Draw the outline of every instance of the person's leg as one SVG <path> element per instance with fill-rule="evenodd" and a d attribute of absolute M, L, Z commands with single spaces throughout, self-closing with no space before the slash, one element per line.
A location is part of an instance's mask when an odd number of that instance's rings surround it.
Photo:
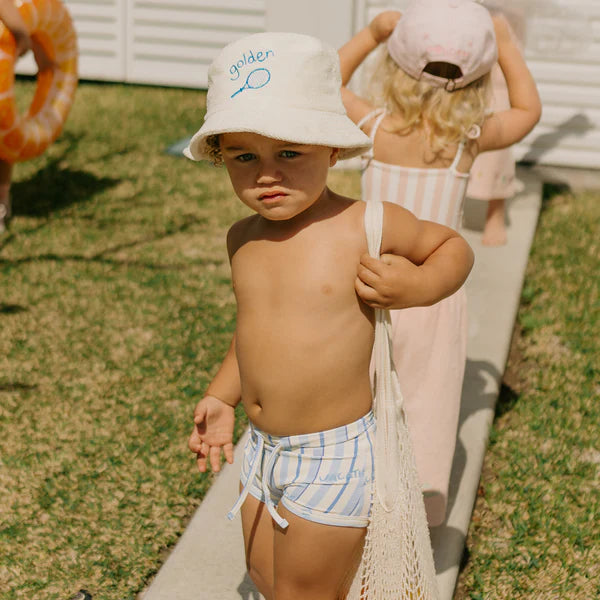
<path fill-rule="evenodd" d="M 505 245 L 507 238 L 505 224 L 505 202 L 502 197 L 497 199 L 493 199 L 488 202 L 488 206 L 485 225 L 482 238 L 482 245 L 495 246 Z"/>
<path fill-rule="evenodd" d="M 290 523 L 286 530 L 275 527 L 273 552 L 274 560 L 274 596 L 276 600 L 296 600 L 303 598 L 314 600 L 342 600 L 346 595 L 354 573 L 359 563 L 366 529 L 358 527 L 343 527 L 316 523 L 297 516 L 280 504 L 277 512 Z"/>
<path fill-rule="evenodd" d="M 249 494 L 240 510 L 242 522 L 247 570 L 253 582 L 266 600 L 273 600 L 273 548 L 274 532 L 278 527 L 269 513 L 264 503 Z"/>
<path fill-rule="evenodd" d="M 0 159 L 0 234 L 5 230 L 7 221 L 11 216 L 10 189 L 13 165 Z"/>

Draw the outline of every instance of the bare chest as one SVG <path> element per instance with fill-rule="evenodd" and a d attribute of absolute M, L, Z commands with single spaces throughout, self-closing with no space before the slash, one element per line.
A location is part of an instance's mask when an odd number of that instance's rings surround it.
<path fill-rule="evenodd" d="M 239 311 L 251 306 L 254 311 L 267 310 L 271 312 L 293 311 L 296 315 L 313 311 L 339 310 L 345 305 L 357 305 L 354 285 L 361 253 L 365 251 L 366 245 L 358 235 L 334 235 L 324 236 L 305 234 L 285 240 L 256 240 L 243 245 L 232 260 L 232 276 Z"/>

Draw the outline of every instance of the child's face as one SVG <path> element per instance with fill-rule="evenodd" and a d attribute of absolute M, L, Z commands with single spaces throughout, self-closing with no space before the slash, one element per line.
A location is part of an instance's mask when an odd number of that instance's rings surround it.
<path fill-rule="evenodd" d="M 220 146 L 224 162 L 236 193 L 243 203 L 267 219 L 277 221 L 291 219 L 311 206 L 321 195 L 326 185 L 328 169 L 337 161 L 338 150 L 323 146 L 299 144 L 277 140 L 252 133 L 228 133 L 220 135 Z"/>

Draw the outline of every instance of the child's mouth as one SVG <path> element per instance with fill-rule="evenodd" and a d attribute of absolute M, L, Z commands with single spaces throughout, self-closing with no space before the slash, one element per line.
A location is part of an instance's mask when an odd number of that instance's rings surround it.
<path fill-rule="evenodd" d="M 272 192 L 266 192 L 259 195 L 259 200 L 266 204 L 272 203 L 281 200 L 286 194 L 280 191 L 274 191 Z"/>

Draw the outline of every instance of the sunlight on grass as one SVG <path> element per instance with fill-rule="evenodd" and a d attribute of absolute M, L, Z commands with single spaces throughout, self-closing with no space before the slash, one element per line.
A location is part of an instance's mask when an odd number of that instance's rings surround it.
<path fill-rule="evenodd" d="M 166 147 L 192 134 L 202 121 L 205 94 L 192 90 L 81 83 L 65 131 L 41 158 L 16 166 L 13 188 L 14 219 L 9 233 L 0 238 L 0 543 L 0 587 L 2 600 L 28 599 L 66 600 L 80 588 L 89 589 L 95 600 L 133 600 L 158 568 L 210 485 L 211 475 L 200 476 L 186 445 L 193 409 L 228 345 L 236 320 L 224 239 L 228 226 L 249 212 L 233 195 L 224 170 L 165 154 Z M 541 217 L 519 314 L 519 329 L 508 370 L 469 542 L 470 560 L 462 577 L 462 598 L 562 598 L 587 600 L 597 596 L 600 539 L 598 533 L 600 447 L 598 443 L 598 242 L 598 194 L 564 195 L 549 197 Z M 360 189 L 358 172 L 332 171 L 329 182 L 334 190 L 357 197 Z M 19 93 L 31 94 L 31 81 L 18 81 Z M 245 421 L 239 410 L 237 436 L 243 429 Z"/>
<path fill-rule="evenodd" d="M 0 239 L 0 321 L 2 329 L 0 340 L 0 496 L 0 544 L 3 550 L 0 578 L 3 599 L 22 598 L 66 599 L 83 586 L 91 591 L 95 600 L 132 598 L 159 565 L 165 549 L 174 543 L 209 484 L 210 476 L 199 476 L 186 445 L 194 405 L 226 349 L 234 326 L 234 310 L 224 238 L 227 227 L 245 211 L 231 192 L 224 171 L 165 154 L 166 146 L 194 132 L 201 120 L 204 95 L 195 91 L 101 84 L 81 84 L 64 133 L 40 159 L 16 166 L 13 188 L 14 219 L 9 234 Z M 31 82 L 19 81 L 19 91 L 30 94 Z"/>
<path fill-rule="evenodd" d="M 504 395 L 499 402 L 500 408 L 509 393 L 515 395 L 509 411 L 498 411 L 483 472 L 481 494 L 478 498 L 468 542 L 470 560 L 460 579 L 456 600 L 486 598 L 531 598 L 583 600 L 600 597 L 600 530 L 597 525 L 600 512 L 600 414 L 597 403 L 600 392 L 600 354 L 598 344 L 600 309 L 598 272 L 600 267 L 597 225 L 600 221 L 600 193 L 552 194 L 545 200 L 528 267 L 516 331 L 504 380 Z"/>

